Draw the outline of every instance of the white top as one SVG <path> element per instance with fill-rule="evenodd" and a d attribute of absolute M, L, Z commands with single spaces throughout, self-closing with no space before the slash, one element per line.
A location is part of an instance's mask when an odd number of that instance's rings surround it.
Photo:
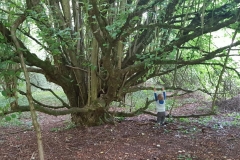
<path fill-rule="evenodd" d="M 164 99 L 165 100 L 158 100 L 157 94 L 155 91 L 154 94 L 155 99 L 156 107 L 157 112 L 165 112 L 165 107 L 166 93 L 164 90 L 163 93 L 162 92 Z"/>
<path fill-rule="evenodd" d="M 160 102 L 159 101 L 155 101 L 156 105 L 156 108 L 157 112 L 165 112 L 165 99 L 163 104 L 158 103 Z"/>

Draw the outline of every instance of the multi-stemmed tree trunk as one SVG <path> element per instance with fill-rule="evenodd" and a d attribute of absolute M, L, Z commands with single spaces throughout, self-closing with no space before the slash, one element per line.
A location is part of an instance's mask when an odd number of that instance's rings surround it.
<path fill-rule="evenodd" d="M 240 2 L 236 0 L 228 3 L 199 1 L 157 0 L 126 0 L 122 1 L 114 0 L 70 0 L 48 0 L 44 1 L 36 0 L 30 0 L 22 1 L 16 0 L 9 2 L 1 2 L 3 6 L 11 5 L 16 8 L 14 13 L 6 11 L 4 7 L 0 9 L 2 19 L 0 23 L 1 43 L 10 46 L 12 52 L 16 49 L 13 44 L 9 26 L 13 25 L 13 21 L 21 15 L 26 15 L 26 19 L 18 28 L 16 34 L 29 71 L 43 74 L 47 80 L 61 86 L 68 99 L 69 104 L 62 101 L 62 107 L 47 106 L 35 100 L 36 110 L 55 115 L 71 114 L 73 122 L 83 125 L 96 125 L 107 122 L 112 119 L 109 108 L 112 101 L 121 101 L 125 94 L 144 89 L 137 86 L 150 78 L 159 77 L 164 81 L 164 75 L 173 74 L 175 79 L 172 85 L 177 88 L 177 76 L 184 77 L 177 70 L 194 65 L 218 66 L 222 66 L 224 62 L 214 63 L 209 63 L 213 58 L 226 56 L 224 51 L 230 47 L 228 45 L 218 48 L 211 44 L 211 33 L 225 27 L 235 29 L 239 12 L 238 6 Z M 40 52 L 46 56 L 45 60 L 39 58 L 39 54 L 31 52 L 31 46 L 33 42 Z M 19 63 L 19 58 L 17 54 L 7 58 Z M 27 106 L 18 106 L 19 111 L 29 110 Z M 4 19 L 4 15 L 11 15 L 11 21 Z M 237 41 L 230 46 L 238 46 L 240 42 Z M 233 68 L 226 68 L 232 70 L 236 72 Z"/>

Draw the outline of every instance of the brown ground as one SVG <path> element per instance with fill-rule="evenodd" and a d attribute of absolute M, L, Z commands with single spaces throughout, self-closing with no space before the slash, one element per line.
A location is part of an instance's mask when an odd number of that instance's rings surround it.
<path fill-rule="evenodd" d="M 225 125 L 221 126 L 225 121 L 234 121 L 230 116 L 226 116 L 226 113 L 221 113 L 217 116 L 212 116 L 212 123 L 206 123 L 202 120 L 197 123 L 196 119 L 189 122 L 179 121 L 175 120 L 169 123 L 164 127 L 157 128 L 152 120 L 156 118 L 148 115 L 141 115 L 137 117 L 129 118 L 121 122 L 118 122 L 114 125 L 107 125 L 85 128 L 72 127 L 68 116 L 54 117 L 40 113 L 39 116 L 39 121 L 41 125 L 46 160 L 108 160 L 194 160 L 240 160 L 240 128 L 229 125 Z M 0 160 L 23 160 L 38 159 L 36 140 L 35 134 L 30 127 L 22 126 L 24 127 L 0 127 Z M 199 113 L 203 111 L 202 109 L 196 109 L 197 105 L 190 103 L 174 111 L 173 114 L 186 114 L 195 109 L 195 113 Z M 27 122 L 30 119 L 22 119 Z"/>

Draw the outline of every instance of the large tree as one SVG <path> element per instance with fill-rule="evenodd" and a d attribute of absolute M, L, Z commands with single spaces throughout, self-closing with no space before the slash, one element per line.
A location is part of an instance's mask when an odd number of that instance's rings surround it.
<path fill-rule="evenodd" d="M 200 65 L 211 66 L 210 70 L 215 70 L 214 66 L 223 66 L 223 59 L 227 54 L 227 50 L 240 44 L 239 40 L 218 48 L 212 43 L 212 32 L 226 28 L 238 30 L 239 18 L 239 0 L 221 1 L 190 0 L 77 0 L 10 0 L 1 2 L 0 42 L 2 47 L 6 47 L 9 54 L 1 57 L 1 61 L 20 62 L 10 29 L 16 19 L 22 16 L 23 20 L 17 29 L 16 36 L 28 67 L 28 71 L 43 74 L 47 80 L 61 86 L 68 99 L 69 105 L 61 100 L 62 106 L 57 107 L 49 106 L 35 100 L 35 108 L 39 111 L 54 115 L 71 114 L 73 122 L 83 125 L 97 125 L 101 122 L 106 122 L 111 116 L 109 112 L 110 103 L 114 101 L 122 101 L 125 94 L 144 89 L 137 86 L 150 78 L 159 77 L 165 83 L 170 83 L 165 75 L 174 75 L 169 86 L 176 87 L 177 80 L 176 75 L 179 70 L 185 75 L 189 74 L 188 70 L 191 66 Z M 41 53 L 45 53 L 45 60 L 31 50 L 32 41 L 37 44 L 36 47 L 41 48 Z M 14 106 L 14 111 L 29 111 L 29 106 Z M 234 68 L 226 66 L 227 69 L 237 72 Z M 197 72 L 203 68 L 193 68 Z M 217 58 L 217 61 L 209 61 Z M 184 80 L 184 76 L 178 78 Z M 26 94 L 20 90 L 20 94 Z"/>

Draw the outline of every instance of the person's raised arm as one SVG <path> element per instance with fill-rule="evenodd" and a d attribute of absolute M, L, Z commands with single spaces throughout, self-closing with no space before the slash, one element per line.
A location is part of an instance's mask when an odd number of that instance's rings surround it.
<path fill-rule="evenodd" d="M 156 90 L 155 86 L 154 89 L 154 93 L 155 101 L 157 101 L 158 100 Z"/>
<path fill-rule="evenodd" d="M 163 86 L 162 88 L 164 100 L 166 99 L 166 92 Z"/>

